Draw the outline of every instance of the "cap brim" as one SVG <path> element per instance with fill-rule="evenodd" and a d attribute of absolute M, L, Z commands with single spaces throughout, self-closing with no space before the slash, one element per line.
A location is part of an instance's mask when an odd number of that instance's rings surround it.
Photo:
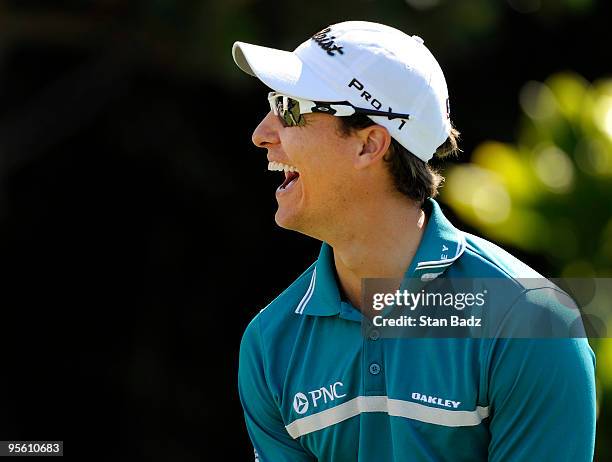
<path fill-rule="evenodd" d="M 339 95 L 324 84 L 323 79 L 315 74 L 295 53 L 241 42 L 235 42 L 232 51 L 234 60 L 241 70 L 260 79 L 266 85 L 275 91 L 292 96 L 318 101 L 339 101 Z"/>

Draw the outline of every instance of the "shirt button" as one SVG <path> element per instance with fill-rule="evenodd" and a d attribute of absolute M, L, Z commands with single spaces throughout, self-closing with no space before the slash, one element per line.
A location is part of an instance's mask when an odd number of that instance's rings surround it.
<path fill-rule="evenodd" d="M 372 329 L 369 333 L 369 339 L 374 341 L 378 340 L 380 336 L 380 332 L 378 330 L 374 329 Z"/>
<path fill-rule="evenodd" d="M 376 363 L 372 363 L 369 367 L 369 372 L 373 375 L 377 375 L 379 374 L 381 370 L 381 366 L 380 365 Z"/>

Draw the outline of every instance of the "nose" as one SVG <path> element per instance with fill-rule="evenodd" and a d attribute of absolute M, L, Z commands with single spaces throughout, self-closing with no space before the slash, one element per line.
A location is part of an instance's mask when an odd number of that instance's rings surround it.
<path fill-rule="evenodd" d="M 273 114 L 270 110 L 256 128 L 252 135 L 252 142 L 258 147 L 264 148 L 271 144 L 275 144 L 279 142 L 279 137 L 278 130 L 281 125 L 279 120 L 278 122 L 278 117 Z"/>

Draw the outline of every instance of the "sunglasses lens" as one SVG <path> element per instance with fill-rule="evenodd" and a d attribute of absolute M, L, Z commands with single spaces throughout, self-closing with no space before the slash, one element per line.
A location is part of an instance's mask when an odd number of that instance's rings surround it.
<path fill-rule="evenodd" d="M 304 126 L 304 120 L 303 116 L 300 112 L 299 102 L 289 97 L 282 95 L 277 95 L 273 101 L 273 107 L 272 109 L 274 114 L 278 115 L 281 121 L 285 127 Z"/>

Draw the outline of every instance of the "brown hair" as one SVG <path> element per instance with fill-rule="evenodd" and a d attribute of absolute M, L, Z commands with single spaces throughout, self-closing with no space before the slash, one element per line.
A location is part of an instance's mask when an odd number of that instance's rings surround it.
<path fill-rule="evenodd" d="M 426 162 L 415 156 L 392 137 L 392 141 L 383 159 L 388 163 L 397 190 L 420 205 L 429 197 L 435 197 L 444 180 L 443 176 Z M 355 131 L 376 124 L 373 120 L 361 114 L 344 117 L 340 117 L 340 132 L 342 136 L 349 136 Z M 459 152 L 458 143 L 460 132 L 451 125 L 451 131 L 449 137 L 436 151 L 434 155 L 437 159 L 453 156 Z"/>

